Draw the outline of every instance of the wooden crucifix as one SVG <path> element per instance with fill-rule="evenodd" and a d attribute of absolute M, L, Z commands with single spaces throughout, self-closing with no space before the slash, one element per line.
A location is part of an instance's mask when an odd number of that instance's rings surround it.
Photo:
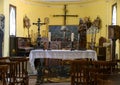
<path fill-rule="evenodd" d="M 41 23 L 41 21 L 39 17 L 37 23 L 33 23 L 33 25 L 37 25 L 38 27 L 38 31 L 37 44 L 38 48 L 41 48 L 41 38 L 40 31 L 40 27 L 41 25 L 45 25 L 47 23 Z"/>
<path fill-rule="evenodd" d="M 68 10 L 67 9 L 67 5 L 64 5 L 64 14 L 62 15 L 53 15 L 53 17 L 63 17 L 64 18 L 64 22 L 63 25 L 65 26 L 62 26 L 61 31 L 62 31 L 64 35 L 64 40 L 63 38 L 64 45 L 62 46 L 66 46 L 65 42 L 67 42 L 66 36 L 66 32 L 68 32 L 68 29 L 67 31 L 65 24 L 66 26 L 66 18 L 69 17 L 78 17 L 78 15 L 69 15 L 67 14 Z"/>
<path fill-rule="evenodd" d="M 37 23 L 33 23 L 33 25 L 37 25 L 38 27 L 38 36 L 40 36 L 40 27 L 41 25 L 45 25 L 47 23 L 41 23 L 41 21 L 39 17 Z"/>
<path fill-rule="evenodd" d="M 64 5 L 64 15 L 53 15 L 53 17 L 64 17 L 64 25 L 66 25 L 66 18 L 69 17 L 78 17 L 78 15 L 67 15 L 67 5 Z"/>

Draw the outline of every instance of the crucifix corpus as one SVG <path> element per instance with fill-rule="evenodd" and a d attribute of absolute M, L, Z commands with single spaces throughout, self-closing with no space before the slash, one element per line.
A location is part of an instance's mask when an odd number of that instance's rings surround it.
<path fill-rule="evenodd" d="M 47 23 L 42 23 L 40 19 L 39 17 L 37 23 L 33 23 L 33 25 L 37 25 L 38 26 L 38 30 L 37 43 L 37 47 L 40 48 L 41 48 L 41 38 L 40 31 L 40 27 L 41 25 L 45 25 Z"/>

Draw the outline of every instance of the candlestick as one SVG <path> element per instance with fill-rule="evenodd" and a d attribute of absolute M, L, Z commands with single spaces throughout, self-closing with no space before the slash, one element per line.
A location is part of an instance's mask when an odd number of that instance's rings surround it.
<path fill-rule="evenodd" d="M 74 41 L 74 33 L 72 33 L 71 36 L 71 41 Z"/>
<path fill-rule="evenodd" d="M 48 50 L 50 50 L 50 46 L 51 42 L 49 42 L 48 45 Z"/>
<path fill-rule="evenodd" d="M 73 40 L 71 43 L 71 51 L 74 50 L 73 45 Z"/>
<path fill-rule="evenodd" d="M 51 41 L 51 32 L 48 33 L 48 39 L 50 43 Z"/>
<path fill-rule="evenodd" d="M 80 34 L 78 32 L 78 42 L 80 38 Z"/>

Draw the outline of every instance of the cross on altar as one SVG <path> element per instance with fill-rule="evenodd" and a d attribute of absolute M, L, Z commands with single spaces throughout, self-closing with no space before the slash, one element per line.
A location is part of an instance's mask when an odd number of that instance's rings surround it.
<path fill-rule="evenodd" d="M 41 43 L 41 38 L 40 31 L 40 27 L 41 25 L 45 25 L 47 23 L 41 23 L 41 21 L 39 17 L 37 23 L 33 23 L 33 25 L 37 25 L 38 27 L 38 33 L 37 42 L 37 46 L 38 48 L 42 48 Z"/>
<path fill-rule="evenodd" d="M 39 17 L 37 23 L 33 23 L 33 25 L 37 25 L 38 27 L 38 36 L 40 36 L 40 27 L 41 25 L 45 25 L 47 23 L 41 23 L 41 21 Z"/>
<path fill-rule="evenodd" d="M 78 17 L 78 15 L 67 15 L 67 5 L 64 5 L 64 15 L 53 15 L 53 17 L 64 17 L 64 25 L 66 25 L 66 18 L 69 17 Z"/>

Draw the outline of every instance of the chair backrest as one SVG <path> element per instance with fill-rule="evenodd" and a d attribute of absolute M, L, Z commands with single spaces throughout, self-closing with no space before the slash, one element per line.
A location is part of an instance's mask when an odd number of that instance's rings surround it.
<path fill-rule="evenodd" d="M 2 57 L 0 61 L 0 65 L 7 65 L 8 67 L 7 71 L 6 78 L 8 84 L 14 84 L 15 79 L 16 71 L 17 62 L 11 62 L 9 61 L 9 57 Z"/>
<path fill-rule="evenodd" d="M 98 60 L 106 60 L 106 47 L 103 47 L 103 42 L 104 44 L 107 40 L 105 39 L 107 38 L 101 37 L 99 39 L 99 45 L 97 49 L 98 55 Z"/>
<path fill-rule="evenodd" d="M 112 69 L 113 73 L 119 73 L 120 71 L 120 60 L 119 59 L 117 60 L 111 61 L 112 63 Z"/>
<path fill-rule="evenodd" d="M 71 85 L 90 85 L 87 83 L 90 83 L 89 74 L 89 64 L 90 66 L 89 61 L 85 60 L 81 60 L 83 59 L 79 60 L 75 60 L 71 61 Z"/>
<path fill-rule="evenodd" d="M 19 77 L 23 77 L 26 72 L 27 74 L 27 65 L 29 58 L 23 57 L 12 57 L 11 56 L 10 61 L 14 61 L 18 62 L 17 69 L 18 74 L 19 72 Z"/>
<path fill-rule="evenodd" d="M 101 37 L 99 39 L 99 46 L 103 46 L 103 42 L 104 44 L 107 40 L 105 39 L 107 38 Z"/>
<path fill-rule="evenodd" d="M 97 81 L 97 77 L 98 78 L 102 77 L 100 76 L 103 75 L 114 73 L 114 71 L 116 68 L 116 62 L 110 61 L 92 61 L 92 69 L 91 74 L 92 80 L 93 80 L 95 85 L 97 84 L 95 83 L 97 83 L 102 79 L 98 79 Z M 99 83 L 98 85 L 103 85 L 101 84 L 100 83 L 103 83 L 103 81 Z M 104 77 L 102 76 L 104 78 L 106 77 L 104 76 Z M 102 74 L 100 75 L 97 74 Z M 102 84 L 104 85 L 106 84 Z M 100 77 L 98 77 L 98 76 L 99 76 Z M 106 82 L 106 81 L 105 80 L 105 82 Z"/>
<path fill-rule="evenodd" d="M 6 77 L 8 69 L 8 65 L 0 65 L 0 85 L 7 85 Z"/>
<path fill-rule="evenodd" d="M 107 73 L 111 73 L 112 71 L 112 70 L 114 63 L 113 63 L 110 61 L 93 61 L 92 64 L 93 64 L 93 68 L 96 69 L 97 69 L 98 73 L 103 73 L 103 74 Z"/>
<path fill-rule="evenodd" d="M 2 62 L 5 61 L 3 62 L 9 61 L 9 57 L 0 57 L 0 62 Z"/>
<path fill-rule="evenodd" d="M 15 62 L 17 62 L 16 70 L 16 74 L 15 79 L 20 79 L 23 81 L 18 81 L 16 80 L 15 83 L 23 83 L 21 84 L 25 83 L 23 84 L 28 85 L 28 76 L 27 65 L 29 58 L 25 57 L 12 57 L 11 56 L 10 61 Z"/>

